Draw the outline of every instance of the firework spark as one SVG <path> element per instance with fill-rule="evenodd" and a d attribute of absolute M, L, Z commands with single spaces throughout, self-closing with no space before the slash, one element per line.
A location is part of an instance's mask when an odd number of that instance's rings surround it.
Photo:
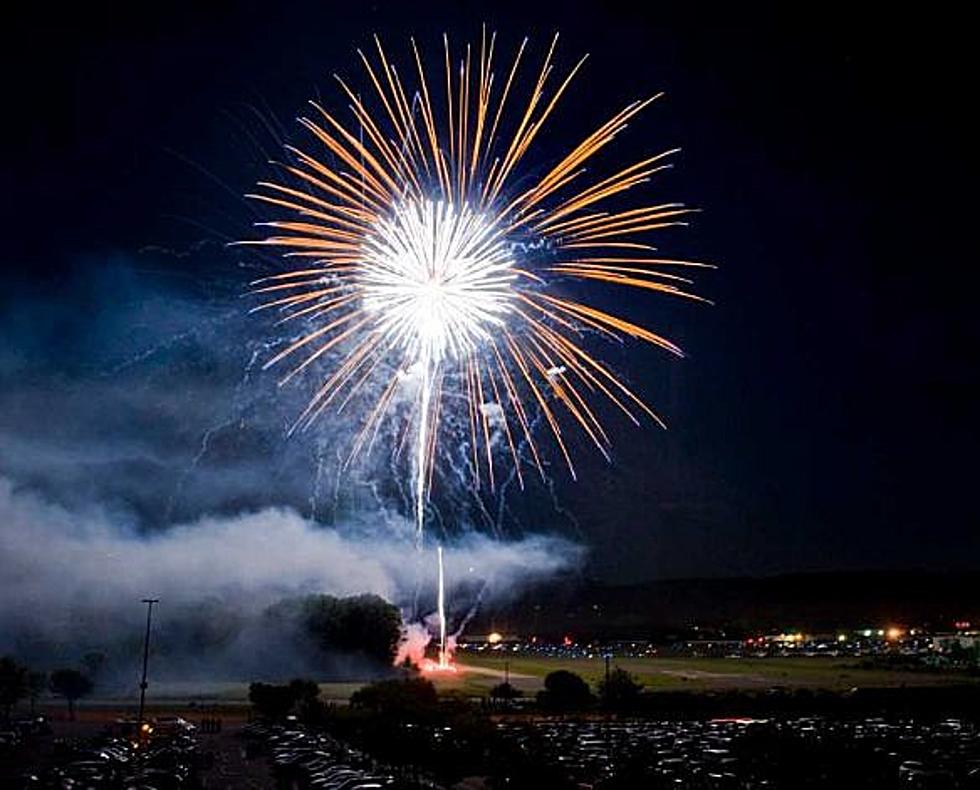
<path fill-rule="evenodd" d="M 637 425 L 642 414 L 662 425 L 656 413 L 582 345 L 585 333 L 596 333 L 618 341 L 633 337 L 680 356 L 678 346 L 647 328 L 562 294 L 559 283 L 571 279 L 701 300 L 686 290 L 691 281 L 677 273 L 704 263 L 661 257 L 649 242 L 650 234 L 683 221 L 691 210 L 676 202 L 621 208 L 623 196 L 666 168 L 674 150 L 660 152 L 596 180 L 584 166 L 617 137 L 657 96 L 632 103 L 610 117 L 530 185 L 515 186 L 515 175 L 585 58 L 554 83 L 556 36 L 531 80 L 520 76 L 528 40 L 519 45 L 501 83 L 495 70 L 496 36 L 483 33 L 478 47 L 466 46 L 458 62 L 444 36 L 444 61 L 431 77 L 412 40 L 412 85 L 403 78 L 376 38 L 374 56 L 358 51 L 369 83 L 368 100 L 337 77 L 354 118 L 348 123 L 314 102 L 315 117 L 300 120 L 321 147 L 317 155 L 292 147 L 282 181 L 262 182 L 256 198 L 284 212 L 284 218 L 265 223 L 275 235 L 249 243 L 280 248 L 288 260 L 307 259 L 306 264 L 254 283 L 254 292 L 267 300 L 254 309 L 282 311 L 282 322 L 302 321 L 299 336 L 266 363 L 266 368 L 291 359 L 283 384 L 318 361 L 335 360 L 296 423 L 307 427 L 331 406 L 342 407 L 362 390 L 376 394 L 351 448 L 351 458 L 370 445 L 397 400 L 412 386 L 414 404 L 402 433 L 414 435 L 416 538 L 421 539 L 441 421 L 449 399 L 462 394 L 474 482 L 495 484 L 494 455 L 498 446 L 510 456 L 522 488 L 525 462 L 545 473 L 531 424 L 535 414 L 542 415 L 573 477 L 575 470 L 566 435 L 570 422 L 608 458 L 609 438 L 597 411 L 597 400 L 609 401 Z M 522 446 L 529 448 L 530 461 L 522 461 Z"/>

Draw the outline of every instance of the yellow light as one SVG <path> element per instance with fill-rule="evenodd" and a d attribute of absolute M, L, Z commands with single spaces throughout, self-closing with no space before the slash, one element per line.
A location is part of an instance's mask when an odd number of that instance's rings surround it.
<path fill-rule="evenodd" d="M 848 639 L 847 638 L 846 634 L 838 634 L 837 639 L 838 642 L 844 642 Z"/>
<path fill-rule="evenodd" d="M 489 644 L 497 644 L 501 642 L 503 638 L 501 634 L 497 632 L 493 632 L 488 635 L 487 640 Z"/>
<path fill-rule="evenodd" d="M 904 635 L 902 629 L 896 627 L 892 627 L 887 630 L 887 639 L 892 641 L 900 639 Z"/>

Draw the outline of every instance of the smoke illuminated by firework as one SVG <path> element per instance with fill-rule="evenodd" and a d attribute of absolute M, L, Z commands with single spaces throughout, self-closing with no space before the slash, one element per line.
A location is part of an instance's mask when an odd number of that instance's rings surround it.
<path fill-rule="evenodd" d="M 446 37 L 438 66 L 429 72 L 413 40 L 409 70 L 398 71 L 376 39 L 374 55 L 359 52 L 370 85 L 364 96 L 337 77 L 354 119 L 344 123 L 333 111 L 313 102 L 316 117 L 300 119 L 317 141 L 318 153 L 293 148 L 282 181 L 261 182 L 257 198 L 287 214 L 266 224 L 276 234 L 252 243 L 281 249 L 296 268 L 255 282 L 253 291 L 266 299 L 256 310 L 281 310 L 283 323 L 303 326 L 295 339 L 266 363 L 292 362 L 283 383 L 319 362 L 333 361 L 296 424 L 307 427 L 329 408 L 341 408 L 362 392 L 373 393 L 350 451 L 352 457 L 370 445 L 397 402 L 410 398 L 414 404 L 398 431 L 412 437 L 417 537 L 420 541 L 442 417 L 462 401 L 474 481 L 495 485 L 494 457 L 498 450 L 510 456 L 521 486 L 527 462 L 545 474 L 531 423 L 542 415 L 572 475 L 576 474 L 566 434 L 572 425 L 608 457 L 609 437 L 597 411 L 597 401 L 606 399 L 637 425 L 642 414 L 661 424 L 660 418 L 605 365 L 584 349 L 583 336 L 594 333 L 618 341 L 634 337 L 680 356 L 679 347 L 649 329 L 562 294 L 561 283 L 569 280 L 639 289 L 694 299 L 682 270 L 706 264 L 664 257 L 650 243 L 651 233 L 679 223 L 690 210 L 675 202 L 622 208 L 620 199 L 666 167 L 671 151 L 658 153 L 597 178 L 585 168 L 656 96 L 632 103 L 610 117 L 530 184 L 515 177 L 585 57 L 561 77 L 555 77 L 556 35 L 540 66 L 525 76 L 526 38 L 498 75 L 496 35 L 483 34 L 479 45 L 455 53 Z"/>

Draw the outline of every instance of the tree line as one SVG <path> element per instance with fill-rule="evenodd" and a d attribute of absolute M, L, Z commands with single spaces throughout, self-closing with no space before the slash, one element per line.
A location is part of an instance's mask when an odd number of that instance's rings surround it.
<path fill-rule="evenodd" d="M 67 702 L 70 719 L 74 719 L 75 702 L 91 693 L 94 687 L 93 679 L 76 668 L 65 668 L 57 669 L 49 673 L 33 670 L 10 657 L 5 656 L 0 659 L 0 705 L 5 719 L 9 720 L 14 707 L 23 700 L 30 700 L 30 714 L 34 715 L 36 703 L 46 690 L 56 696 L 63 698 Z"/>

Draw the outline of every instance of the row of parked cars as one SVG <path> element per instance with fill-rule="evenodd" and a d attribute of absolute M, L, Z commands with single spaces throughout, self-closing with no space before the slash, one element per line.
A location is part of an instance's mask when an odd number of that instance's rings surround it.
<path fill-rule="evenodd" d="M 643 786 L 722 790 L 726 788 L 894 787 L 980 790 L 980 729 L 974 723 L 957 719 L 931 721 L 874 719 L 788 718 L 765 720 L 735 718 L 708 720 L 683 720 L 499 722 L 499 731 L 525 751 L 564 769 L 566 776 L 595 788 L 624 786 L 624 777 L 642 777 Z"/>
<path fill-rule="evenodd" d="M 309 731 L 297 724 L 283 725 L 249 724 L 244 729 L 243 734 L 248 744 L 246 752 L 254 756 L 264 754 L 270 761 L 279 787 L 301 790 L 426 790 L 437 790 L 436 786 L 421 780 L 410 780 L 399 776 L 391 769 L 378 764 L 366 754 L 347 745 L 325 733 Z"/>
<path fill-rule="evenodd" d="M 50 749 L 37 756 L 37 764 L 21 773 L 17 781 L 20 788 L 56 788 L 64 790 L 185 790 L 198 786 L 197 779 L 202 762 L 193 725 L 176 716 L 141 724 L 133 720 L 119 720 L 107 727 L 104 734 L 90 738 L 56 739 L 50 745 Z"/>

